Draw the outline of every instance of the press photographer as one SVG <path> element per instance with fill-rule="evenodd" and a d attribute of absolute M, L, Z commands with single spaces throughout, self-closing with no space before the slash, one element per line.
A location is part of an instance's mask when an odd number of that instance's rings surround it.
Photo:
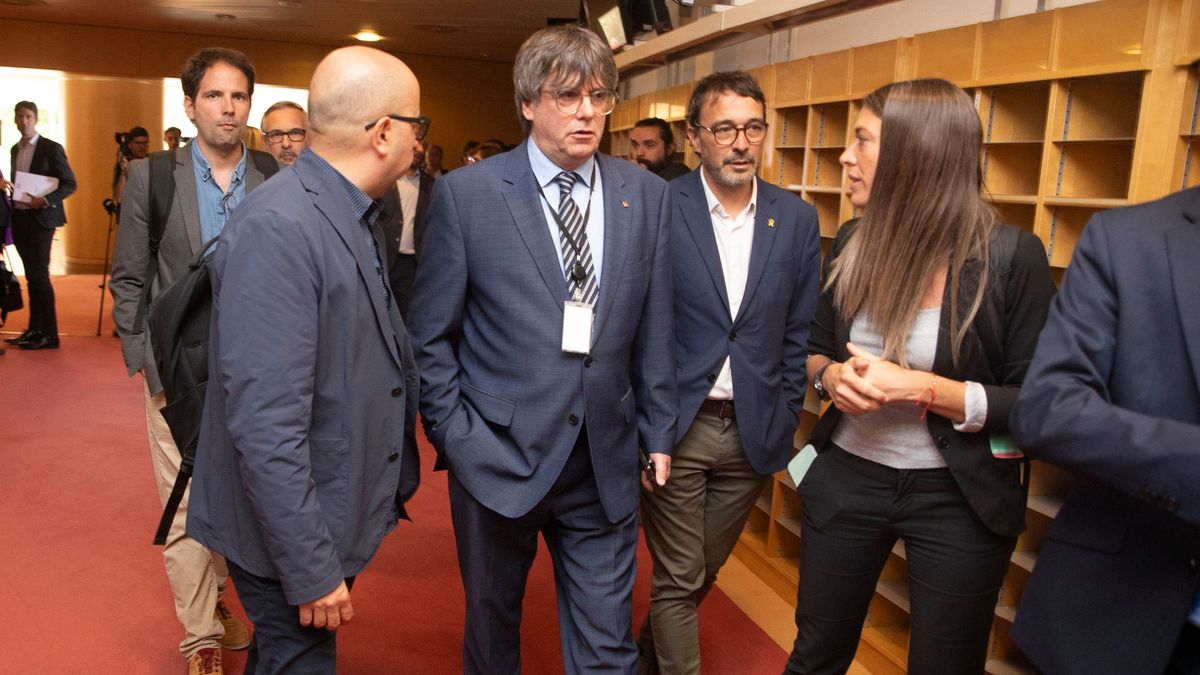
<path fill-rule="evenodd" d="M 126 132 L 114 132 L 114 139 L 118 146 L 113 172 L 112 187 L 112 201 L 119 206 L 126 179 L 129 161 L 146 158 L 149 153 L 149 137 L 148 132 L 144 127 L 136 126 Z"/>

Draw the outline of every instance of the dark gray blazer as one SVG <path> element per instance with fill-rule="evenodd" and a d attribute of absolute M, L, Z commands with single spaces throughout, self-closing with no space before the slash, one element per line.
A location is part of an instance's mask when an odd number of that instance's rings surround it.
<path fill-rule="evenodd" d="M 753 241 L 744 295 L 736 320 L 731 317 L 725 279 L 700 172 L 694 171 L 672 182 L 673 217 L 671 238 L 675 293 L 676 344 L 680 411 L 677 441 L 686 433 L 718 375 L 726 358 L 730 358 L 741 442 L 750 464 L 760 473 L 769 474 L 784 468 L 793 453 L 793 440 L 807 385 L 805 366 L 810 327 L 817 300 L 820 271 L 819 231 L 815 209 L 793 194 L 759 180 Z"/>
<path fill-rule="evenodd" d="M 47 207 L 29 211 L 40 226 L 49 229 L 60 227 L 67 223 L 62 201 L 75 192 L 77 187 L 76 179 L 68 162 L 63 146 L 52 140 L 39 136 L 30 164 L 30 173 L 54 177 L 59 179 L 59 184 L 56 190 L 45 196 Z M 12 174 L 9 179 L 15 181 L 16 161 L 18 145 L 13 145 L 11 149 L 11 160 Z"/>
<path fill-rule="evenodd" d="M 677 411 L 669 238 L 670 201 L 666 182 L 626 161 L 598 154 L 605 211 L 604 256 L 590 357 L 562 352 L 563 302 L 569 298 L 558 247 L 547 228 L 525 142 L 513 150 L 444 175 L 435 184 L 410 313 L 410 327 L 422 376 L 421 411 L 427 434 L 441 458 L 477 501 L 510 519 L 525 514 L 546 495 L 561 471 L 584 424 L 588 435 L 592 464 L 606 516 L 614 523 L 631 514 L 640 502 L 638 444 L 653 452 L 670 453 L 674 442 Z"/>
<path fill-rule="evenodd" d="M 1090 220 L 1078 242 L 1011 418 L 1014 433 L 1029 456 L 1066 467 L 1083 477 L 1056 517 L 1022 597 L 1012 636 L 1041 672 L 1072 674 L 1163 673 L 1200 585 L 1200 264 L 1200 189 L 1193 188 L 1151 203 L 1099 213 Z"/>
<path fill-rule="evenodd" d="M 143 371 L 152 394 L 162 390 L 144 320 L 142 325 L 134 325 L 138 308 L 143 296 L 144 280 L 150 256 L 148 245 L 149 211 L 149 161 L 136 160 L 129 163 L 128 178 L 124 193 L 109 285 L 113 298 L 113 318 L 122 342 L 122 351 L 128 375 Z M 151 301 L 165 288 L 186 272 L 189 264 L 199 252 L 202 243 L 195 177 L 191 149 L 186 147 L 175 153 L 175 192 L 157 258 L 157 274 L 152 284 Z M 245 176 L 248 195 L 266 180 L 252 160 L 247 156 Z"/>
<path fill-rule="evenodd" d="M 292 167 L 284 170 L 241 203 L 223 232 L 212 270 L 214 300 L 209 358 L 210 376 L 188 511 L 188 534 L 252 574 L 280 580 L 289 604 L 300 604 L 328 594 L 346 577 L 360 573 L 403 512 L 402 504 L 417 488 L 419 457 L 409 435 L 415 424 L 418 382 L 409 341 L 394 303 L 388 307 L 372 253 L 342 187 L 323 171 L 311 150 L 304 151 Z"/>

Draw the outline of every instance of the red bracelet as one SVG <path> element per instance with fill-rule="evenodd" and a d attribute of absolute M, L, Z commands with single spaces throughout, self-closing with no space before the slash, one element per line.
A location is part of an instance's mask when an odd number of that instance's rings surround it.
<path fill-rule="evenodd" d="M 932 376 L 930 386 L 923 391 L 915 403 L 921 409 L 920 420 L 923 421 L 925 420 L 929 410 L 936 400 L 936 376 Z M 927 391 L 929 396 L 928 401 L 925 400 L 925 394 Z"/>

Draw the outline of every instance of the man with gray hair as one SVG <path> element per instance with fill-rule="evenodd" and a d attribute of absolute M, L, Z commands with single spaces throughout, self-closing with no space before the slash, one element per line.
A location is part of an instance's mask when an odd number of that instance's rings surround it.
<path fill-rule="evenodd" d="M 304 109 L 298 104 L 291 101 L 279 101 L 269 107 L 263 115 L 260 128 L 262 138 L 268 151 L 284 167 L 292 165 L 305 147 L 308 122 Z"/>
<path fill-rule="evenodd" d="M 353 618 L 350 587 L 405 511 L 403 505 L 417 488 L 419 460 L 413 438 L 418 382 L 407 335 L 388 287 L 375 203 L 410 165 L 414 143 L 425 135 L 430 120 L 419 115 L 419 85 L 409 68 L 388 53 L 363 46 L 332 51 L 316 68 L 310 86 L 310 144 L 293 165 L 248 198 L 223 231 L 211 272 L 213 298 L 207 394 L 194 475 L 187 532 L 225 558 L 240 598 L 255 627 L 246 673 L 323 673 L 336 671 L 336 629 Z"/>
<path fill-rule="evenodd" d="M 448 465 L 450 502 L 467 605 L 463 657 L 465 673 L 507 674 L 520 672 L 520 617 L 526 579 L 542 534 L 554 563 L 564 669 L 566 673 L 636 672 L 637 656 L 631 626 L 642 446 L 656 485 L 667 483 L 676 416 L 672 283 L 668 236 L 670 207 L 666 182 L 628 163 L 596 152 L 607 116 L 615 106 L 617 71 L 610 49 L 595 34 L 575 25 L 542 29 L 522 44 L 513 67 L 517 109 L 529 139 L 510 151 L 472 164 L 436 180 L 410 312 L 411 328 L 421 375 L 421 417 L 443 467 Z"/>

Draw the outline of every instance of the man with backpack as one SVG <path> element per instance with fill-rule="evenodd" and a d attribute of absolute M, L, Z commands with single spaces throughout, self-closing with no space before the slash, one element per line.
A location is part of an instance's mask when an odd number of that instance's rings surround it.
<path fill-rule="evenodd" d="M 154 154 L 146 161 L 131 162 L 113 261 L 110 287 L 114 300 L 113 316 L 121 338 L 124 359 L 130 376 L 140 371 L 144 377 L 148 435 L 159 497 L 165 505 L 185 461 L 161 412 L 167 402 L 163 392 L 163 374 L 157 370 L 147 327 L 151 304 L 161 292 L 189 271 L 189 265 L 222 230 L 235 206 L 278 169 L 270 154 L 247 149 L 241 139 L 250 109 L 255 76 L 253 66 L 244 54 L 232 49 L 208 48 L 199 51 L 186 62 L 181 76 L 185 111 L 196 126 L 196 139 L 186 147 Z M 251 640 L 246 627 L 231 614 L 220 597 L 228 576 L 225 561 L 185 534 L 187 498 L 185 491 L 164 542 L 163 557 L 179 620 L 186 634 L 179 647 L 192 675 L 222 673 L 220 648 L 245 649 Z"/>

